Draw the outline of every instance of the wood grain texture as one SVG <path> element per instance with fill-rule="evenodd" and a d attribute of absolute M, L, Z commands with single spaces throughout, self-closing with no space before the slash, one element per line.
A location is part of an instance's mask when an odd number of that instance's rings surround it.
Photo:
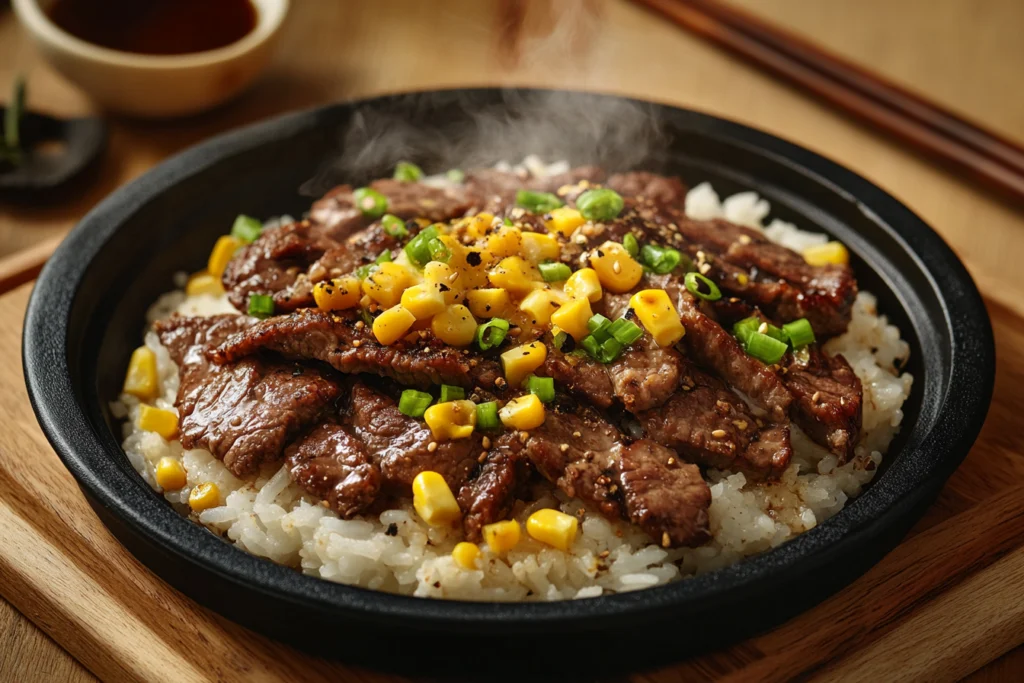
<path fill-rule="evenodd" d="M 91 181 L 57 203 L 41 206 L 0 206 L 0 259 L 60 236 L 102 197 L 172 153 L 219 132 L 290 109 L 395 90 L 495 83 L 602 89 L 689 106 L 760 127 L 830 156 L 889 190 L 931 223 L 963 258 L 987 296 L 996 327 L 999 365 L 995 407 L 977 445 L 906 545 L 925 550 L 917 562 L 907 559 L 916 583 L 909 588 L 889 565 L 905 545 L 835 601 L 861 597 L 884 608 L 856 611 L 856 622 L 828 603 L 763 637 L 673 668 L 634 676 L 641 681 L 707 680 L 726 675 L 741 678 L 746 664 L 769 680 L 816 673 L 868 672 L 855 655 L 970 580 L 998 588 L 1005 572 L 993 572 L 1022 540 L 1003 524 L 977 532 L 970 522 L 999 500 L 1007 506 L 1024 477 L 1024 442 L 1012 406 L 1023 398 L 1024 284 L 1019 265 L 1024 255 L 1024 217 L 1001 202 L 787 86 L 778 83 L 638 7 L 615 1 L 587 0 L 565 17 L 567 2 L 529 1 L 515 51 L 503 42 L 500 4 L 471 0 L 449 0 L 442 5 L 405 0 L 352 1 L 343 3 L 294 2 L 277 59 L 258 86 L 235 102 L 203 116 L 165 124 L 112 119 L 110 148 Z M 330 677 L 381 681 L 382 677 L 303 659 L 195 606 L 148 574 L 116 544 L 96 520 L 38 430 L 26 402 L 18 365 L 0 367 L 0 409 L 11 424 L 0 436 L 0 516 L 24 521 L 0 528 L 0 593 L 102 679 L 179 678 L 176 673 L 272 680 L 298 670 L 315 680 Z M 1024 65 L 1024 4 L 1015 0 L 741 0 L 741 4 L 1014 139 L 1024 141 L 1024 91 L 1018 85 Z M 29 75 L 32 105 L 57 114 L 74 115 L 92 111 L 87 99 L 40 60 L 7 11 L 0 10 L 0 94 L 18 71 Z M 934 619 L 956 627 L 927 632 L 929 647 L 965 654 L 956 666 L 936 671 L 915 660 L 911 671 L 951 680 L 1014 644 L 956 626 L 986 605 L 959 604 L 950 596 L 952 608 Z M 34 637 L 0 641 L 21 644 L 17 659 L 0 648 L 0 680 L 26 680 L 10 662 L 44 662 L 53 644 L 0 603 L 0 618 Z M 0 299 L 0 315 L 19 324 L 0 328 L 0 349 L 15 355 L 26 288 Z M 840 637 L 842 647 L 827 646 L 829 661 L 802 662 L 785 657 L 791 643 L 821 643 L 818 630 Z M 974 680 L 1024 679 L 1024 655 L 1019 651 L 977 673 Z M 953 549 L 967 543 L 974 557 L 915 541 L 927 532 Z M 5 549 L 37 547 L 36 555 L 19 564 Z M 241 670 L 206 669 L 215 654 Z M 999 610 L 1020 602 L 1007 588 L 997 599 Z M 998 624 L 1013 634 L 1020 616 L 1014 612 Z M 898 637 L 921 643 L 919 629 L 906 629 Z M 1012 504 L 999 514 L 1019 516 Z M 54 570 L 69 570 L 53 582 Z M 808 644 L 795 649 L 808 656 Z"/>

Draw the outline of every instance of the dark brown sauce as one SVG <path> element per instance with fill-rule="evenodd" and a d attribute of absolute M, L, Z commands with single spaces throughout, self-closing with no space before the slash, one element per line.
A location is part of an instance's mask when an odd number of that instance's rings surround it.
<path fill-rule="evenodd" d="M 55 0 L 49 10 L 49 16 L 60 28 L 85 41 L 116 50 L 137 53 L 159 55 L 178 55 L 216 49 L 238 41 L 254 29 L 257 19 L 256 9 L 249 0 Z"/>

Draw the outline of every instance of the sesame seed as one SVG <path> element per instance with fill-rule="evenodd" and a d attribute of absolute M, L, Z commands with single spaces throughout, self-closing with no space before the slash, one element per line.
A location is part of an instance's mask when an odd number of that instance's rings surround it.
<path fill-rule="evenodd" d="M 489 437 L 485 435 L 482 439 L 482 446 L 485 448 L 490 448 L 491 446 L 491 441 Z"/>
<path fill-rule="evenodd" d="M 716 438 L 722 438 L 726 436 L 726 432 L 721 429 L 717 429 L 712 431 L 712 436 Z"/>
<path fill-rule="evenodd" d="M 598 555 L 598 557 L 602 559 L 606 558 L 610 555 L 610 551 L 608 550 L 603 550 L 605 551 L 601 551 Z"/>
<path fill-rule="evenodd" d="M 356 330 L 361 330 L 365 328 L 365 323 L 361 320 L 357 321 L 356 322 L 354 326 Z"/>
<path fill-rule="evenodd" d="M 519 435 L 520 440 L 524 441 L 524 442 L 528 440 L 530 434 L 526 431 L 521 431 L 520 430 Z"/>
<path fill-rule="evenodd" d="M 751 240 L 750 236 L 743 234 L 744 235 L 740 235 L 739 240 L 740 243 L 745 245 L 750 244 L 752 240 Z"/>
<path fill-rule="evenodd" d="M 765 334 L 768 330 L 768 325 L 766 322 L 762 322 L 759 326 L 757 331 L 761 334 Z"/>
<path fill-rule="evenodd" d="M 661 543 L 663 547 L 669 547 L 671 544 L 671 539 L 668 532 L 663 532 Z"/>
<path fill-rule="evenodd" d="M 574 438 L 581 438 L 581 433 L 578 431 L 574 431 L 572 435 L 573 435 Z"/>
<path fill-rule="evenodd" d="M 432 441 L 428 443 L 427 448 L 428 452 L 432 453 L 436 451 L 438 447 L 437 443 L 433 441 Z"/>
<path fill-rule="evenodd" d="M 485 462 L 485 461 L 487 457 L 487 453 L 485 450 L 483 453 L 482 451 L 478 458 L 478 462 L 481 463 Z"/>
<path fill-rule="evenodd" d="M 811 398 L 812 402 L 817 403 L 820 397 L 820 392 L 816 391 L 812 396 Z"/>
<path fill-rule="evenodd" d="M 743 420 L 734 420 L 733 423 L 737 428 L 741 430 L 745 430 L 748 426 L 747 421 Z"/>
<path fill-rule="evenodd" d="M 356 340 L 352 341 L 352 345 L 357 348 L 361 346 L 362 344 L 362 340 Z"/>
<path fill-rule="evenodd" d="M 564 443 L 560 445 L 560 451 L 564 453 L 568 451 L 570 447 L 569 444 Z"/>
<path fill-rule="evenodd" d="M 711 269 L 711 264 L 709 263 L 705 263 L 700 266 L 699 270 L 701 274 L 707 274 Z"/>
<path fill-rule="evenodd" d="M 612 268 L 613 272 L 617 274 L 621 273 L 622 268 L 620 262 L 616 261 L 612 264 Z"/>
<path fill-rule="evenodd" d="M 667 461 L 667 465 L 671 466 L 675 464 L 676 460 L 674 457 L 669 457 Z"/>

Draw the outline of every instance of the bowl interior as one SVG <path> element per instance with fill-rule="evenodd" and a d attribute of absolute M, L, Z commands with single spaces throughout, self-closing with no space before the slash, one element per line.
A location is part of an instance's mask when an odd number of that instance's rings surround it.
<path fill-rule="evenodd" d="M 439 625 L 466 633 L 620 628 L 654 618 L 673 619 L 706 611 L 705 636 L 717 642 L 772 625 L 837 590 L 887 552 L 920 514 L 967 451 L 981 425 L 991 392 L 994 356 L 990 325 L 972 281 L 942 241 L 907 209 L 870 183 L 814 154 L 766 134 L 698 113 L 600 95 L 484 89 L 398 96 L 300 113 L 218 138 L 169 161 L 105 201 L 75 231 L 44 270 L 30 304 L 25 337 L 26 375 L 34 405 L 51 442 L 100 510 L 124 527 L 121 538 L 160 550 L 150 566 L 176 586 L 240 620 L 265 628 L 256 616 L 210 590 L 179 580 L 175 572 L 194 570 L 234 597 L 252 591 L 279 606 L 330 619 L 344 613 L 367 622 L 431 629 Z M 395 161 L 409 157 L 430 171 L 520 158 L 530 152 L 575 163 L 601 163 L 611 168 L 639 167 L 680 175 L 690 185 L 709 180 L 721 196 L 752 189 L 772 203 L 772 216 L 831 235 L 849 245 L 860 286 L 877 294 L 880 310 L 899 326 L 913 349 L 907 370 L 914 375 L 914 390 L 905 408 L 904 426 L 873 485 L 835 517 L 777 549 L 708 575 L 636 593 L 560 603 L 503 605 L 434 601 L 392 596 L 316 580 L 248 556 L 177 515 L 135 473 L 120 448 L 120 428 L 107 406 L 118 394 L 129 354 L 139 345 L 147 307 L 172 285 L 175 272 L 201 270 L 215 238 L 228 231 L 238 212 L 261 217 L 303 214 L 315 195 L 336 182 L 361 183 L 390 171 Z M 742 605 L 746 615 L 742 628 L 721 615 L 725 604 Z M 168 557 L 181 561 L 173 572 L 160 569 Z M 785 606 L 767 602 L 774 593 L 788 597 Z"/>

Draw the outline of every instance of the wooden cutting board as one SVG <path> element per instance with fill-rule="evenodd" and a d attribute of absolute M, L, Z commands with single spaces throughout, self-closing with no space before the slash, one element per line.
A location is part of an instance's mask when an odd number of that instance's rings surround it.
<path fill-rule="evenodd" d="M 989 304 L 1001 359 L 992 410 L 977 444 L 927 514 L 905 541 L 870 572 L 828 601 L 772 631 L 735 646 L 657 670 L 634 673 L 629 680 L 658 682 L 713 680 L 783 681 L 801 677 L 834 680 L 891 680 L 897 675 L 914 680 L 956 680 L 1024 641 L 1024 436 L 1016 411 L 1024 402 L 1024 319 L 1004 306 Z M 351 680 L 382 681 L 403 679 L 314 658 L 263 638 L 210 612 L 163 583 L 122 548 L 100 523 L 38 427 L 27 398 L 20 361 L 21 323 L 31 285 L 25 285 L 0 297 L 0 319 L 10 322 L 0 329 L 0 356 L 11 360 L 0 367 L 0 413 L 6 420 L 0 447 L 0 593 L 103 680 Z"/>

